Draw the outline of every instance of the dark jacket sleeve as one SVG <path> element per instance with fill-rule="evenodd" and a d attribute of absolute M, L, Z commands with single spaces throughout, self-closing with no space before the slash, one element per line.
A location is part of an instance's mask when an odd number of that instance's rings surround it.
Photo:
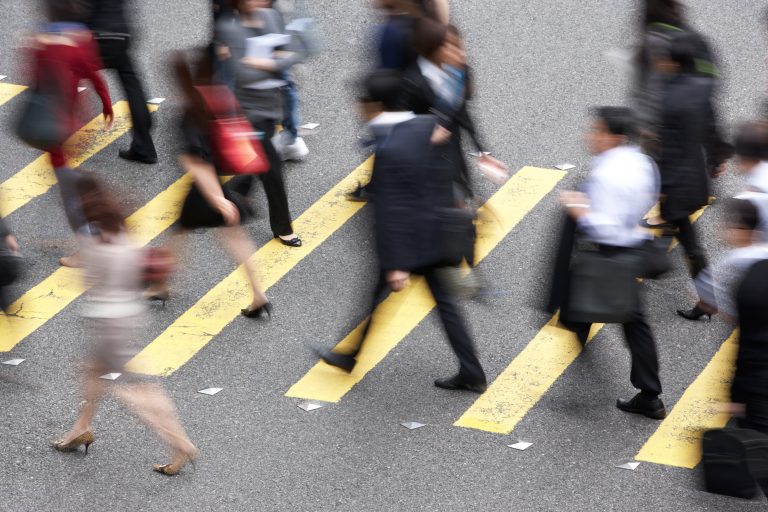
<path fill-rule="evenodd" d="M 0 239 L 2 239 L 11 234 L 13 233 L 11 231 L 5 222 L 1 217 L 0 220 Z"/>

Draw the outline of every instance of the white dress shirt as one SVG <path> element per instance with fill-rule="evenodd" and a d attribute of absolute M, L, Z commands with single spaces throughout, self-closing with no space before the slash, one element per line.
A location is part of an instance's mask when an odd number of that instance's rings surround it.
<path fill-rule="evenodd" d="M 760 261 L 768 259 L 768 244 L 758 244 L 740 248 L 736 248 L 729 251 L 725 258 L 701 271 L 695 278 L 694 282 L 700 301 L 715 307 L 721 312 L 735 318 L 737 313 L 735 302 L 735 295 L 744 275 L 752 265 Z"/>
<path fill-rule="evenodd" d="M 603 245 L 622 247 L 636 247 L 652 236 L 637 224 L 658 200 L 660 181 L 657 168 L 651 159 L 635 146 L 619 146 L 596 156 L 592 162 L 592 169 L 584 190 L 590 200 L 590 209 L 578 221 L 579 227 L 589 241 Z"/>
<path fill-rule="evenodd" d="M 738 199 L 745 199 L 750 201 L 754 204 L 758 211 L 759 219 L 758 229 L 760 233 L 760 241 L 768 243 L 768 162 L 761 162 L 751 172 L 746 181 L 747 189 L 743 192 L 734 197 Z"/>

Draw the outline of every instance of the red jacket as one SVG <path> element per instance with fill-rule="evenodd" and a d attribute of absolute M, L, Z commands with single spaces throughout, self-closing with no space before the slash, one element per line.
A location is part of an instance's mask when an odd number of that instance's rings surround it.
<path fill-rule="evenodd" d="M 81 80 L 86 79 L 90 81 L 102 102 L 104 115 L 112 116 L 112 106 L 107 86 L 98 72 L 102 67 L 96 45 L 91 33 L 85 29 L 58 34 L 44 34 L 35 39 L 36 47 L 32 49 L 33 77 L 33 87 L 56 91 L 63 103 L 61 111 L 65 122 L 73 133 L 77 129 L 75 111 L 77 106 L 78 88 Z M 60 167 L 66 165 L 66 158 L 61 147 L 51 151 L 53 167 Z"/>

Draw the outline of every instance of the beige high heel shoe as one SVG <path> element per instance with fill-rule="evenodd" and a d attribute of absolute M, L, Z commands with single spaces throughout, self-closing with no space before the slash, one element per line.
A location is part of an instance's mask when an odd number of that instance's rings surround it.
<path fill-rule="evenodd" d="M 166 464 L 153 464 L 153 470 L 159 473 L 169 476 L 173 476 L 178 475 L 184 465 L 188 462 L 195 466 L 195 460 L 198 456 L 199 451 L 197 449 L 193 449 L 193 451 L 188 453 L 184 453 L 179 457 L 176 458 L 172 463 Z"/>
<path fill-rule="evenodd" d="M 85 454 L 87 455 L 89 446 L 95 441 L 95 436 L 92 431 L 86 431 L 70 441 L 65 443 L 63 440 L 59 440 L 52 443 L 53 448 L 61 452 L 72 452 L 77 450 L 83 444 L 85 448 Z"/>

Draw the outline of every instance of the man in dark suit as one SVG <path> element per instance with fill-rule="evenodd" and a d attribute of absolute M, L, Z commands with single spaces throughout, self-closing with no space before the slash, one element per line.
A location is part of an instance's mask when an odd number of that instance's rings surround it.
<path fill-rule="evenodd" d="M 388 132 L 377 149 L 372 180 L 376 192 L 375 209 L 376 234 L 380 273 L 371 313 L 390 290 L 398 292 L 407 286 L 410 274 L 423 274 L 437 304 L 438 312 L 453 350 L 459 360 L 460 368 L 456 376 L 435 381 L 436 386 L 446 389 L 463 389 L 480 393 L 487 388 L 486 378 L 469 335 L 456 306 L 440 277 L 440 268 L 458 264 L 463 256 L 463 242 L 452 235 L 457 230 L 471 236 L 471 217 L 463 210 L 455 207 L 452 169 L 444 157 L 445 146 L 434 146 L 430 141 L 437 122 L 433 116 L 417 116 L 413 112 L 395 111 L 400 87 L 400 74 L 392 70 L 383 70 L 374 73 L 365 81 L 370 101 L 381 106 L 378 110 L 369 108 L 370 123 L 381 129 L 388 123 Z M 320 357 L 327 363 L 349 371 L 353 369 L 370 325 L 370 320 L 357 347 L 347 354 L 326 350 L 318 350 Z"/>
<path fill-rule="evenodd" d="M 114 69 L 117 73 L 128 102 L 133 125 L 132 132 L 132 142 L 129 149 L 119 149 L 119 156 L 124 159 L 149 164 L 157 163 L 157 153 L 151 136 L 152 120 L 146 104 L 147 99 L 141 82 L 137 74 L 130 51 L 132 32 L 125 13 L 125 5 L 129 0 L 90 0 L 90 12 L 86 22 L 89 28 L 93 32 L 99 47 L 101 58 L 105 69 Z"/>

